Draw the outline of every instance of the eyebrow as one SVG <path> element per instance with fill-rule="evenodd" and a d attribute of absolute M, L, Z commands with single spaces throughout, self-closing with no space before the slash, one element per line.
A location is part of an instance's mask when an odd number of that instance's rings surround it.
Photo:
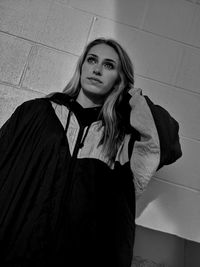
<path fill-rule="evenodd" d="M 111 62 L 117 65 L 117 62 L 115 60 L 108 58 L 103 59 L 108 62 Z M 91 54 L 91 53 L 87 55 L 92 56 L 93 56 L 97 58 L 99 57 L 95 54 Z"/>

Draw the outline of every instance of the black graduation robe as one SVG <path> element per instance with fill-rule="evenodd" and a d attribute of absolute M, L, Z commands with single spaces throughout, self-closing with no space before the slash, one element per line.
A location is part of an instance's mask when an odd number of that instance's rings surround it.
<path fill-rule="evenodd" d="M 42 266 L 64 266 L 77 267 L 81 264 L 88 266 L 116 266 L 125 267 L 130 266 L 133 246 L 135 222 L 135 198 L 131 172 L 126 163 L 122 171 L 118 166 L 113 170 L 109 169 L 102 161 L 83 159 L 78 161 L 70 155 L 69 146 L 64 128 L 55 113 L 49 100 L 45 98 L 27 101 L 18 107 L 9 120 L 5 123 L 0 132 L 0 266 Z M 95 111 L 87 110 L 83 117 L 93 114 L 91 120 L 82 122 L 89 126 L 97 118 L 99 110 Z M 178 140 L 176 140 L 176 154 L 167 159 L 169 164 L 178 158 L 181 154 Z M 52 100 L 65 105 L 66 99 L 58 95 L 58 100 L 55 96 Z M 163 126 L 158 114 L 151 107 L 155 120 Z M 76 191 L 72 182 L 81 176 L 82 180 L 76 183 Z M 84 113 L 85 110 L 75 107 L 73 112 Z M 171 141 L 177 134 L 177 128 L 172 135 Z M 123 182 L 122 176 L 128 178 Z M 72 200 L 72 191 L 74 195 Z"/>

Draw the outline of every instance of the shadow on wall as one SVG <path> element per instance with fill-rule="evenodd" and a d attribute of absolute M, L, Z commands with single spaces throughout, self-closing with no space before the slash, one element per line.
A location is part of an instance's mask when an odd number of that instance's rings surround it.
<path fill-rule="evenodd" d="M 152 180 L 150 181 L 146 190 L 141 197 L 137 200 L 136 207 L 136 218 L 139 218 L 147 208 L 147 207 L 151 205 L 152 202 L 153 204 L 155 200 L 159 198 L 159 196 L 160 196 L 166 193 L 165 188 L 163 187 L 155 186 L 156 181 L 152 178 Z"/>
<path fill-rule="evenodd" d="M 199 208 L 200 196 L 198 191 L 193 191 L 193 194 L 188 190 L 183 187 L 175 186 L 168 182 L 155 178 L 153 178 L 150 182 L 146 191 L 143 195 L 137 202 L 137 208 L 136 223 L 148 227 L 149 225 L 154 229 L 167 233 L 173 234 L 182 237 L 199 242 L 200 238 L 199 229 L 199 221 L 197 212 L 196 212 Z M 191 203 L 194 205 L 191 208 Z"/>

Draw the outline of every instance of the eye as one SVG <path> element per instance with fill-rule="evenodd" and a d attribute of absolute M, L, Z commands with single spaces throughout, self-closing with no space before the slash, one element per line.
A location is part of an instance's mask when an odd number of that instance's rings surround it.
<path fill-rule="evenodd" d="M 109 70 L 110 70 L 114 69 L 114 65 L 111 63 L 110 62 L 106 62 L 105 64 L 104 62 L 104 67 Z"/>
<path fill-rule="evenodd" d="M 98 60 L 94 57 L 90 56 L 87 58 L 87 62 L 90 64 L 95 64 L 97 61 Z"/>

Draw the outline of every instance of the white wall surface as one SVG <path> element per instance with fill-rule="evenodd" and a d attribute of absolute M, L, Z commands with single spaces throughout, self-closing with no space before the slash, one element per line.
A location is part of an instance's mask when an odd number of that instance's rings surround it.
<path fill-rule="evenodd" d="M 112 37 L 118 40 L 127 50 L 134 63 L 136 76 L 136 87 L 141 87 L 144 94 L 148 94 L 154 102 L 160 104 L 170 112 L 180 122 L 180 131 L 183 154 L 182 158 L 175 163 L 160 170 L 152 180 L 147 190 L 138 202 L 137 210 L 137 224 L 152 229 L 170 233 L 189 240 L 200 242 L 200 101 L 200 1 L 195 0 L 42 0 L 0 0 L 0 125 L 11 115 L 16 106 L 26 100 L 37 97 L 55 91 L 61 91 L 71 76 L 78 57 L 81 53 L 83 47 L 88 41 L 100 36 Z"/>

